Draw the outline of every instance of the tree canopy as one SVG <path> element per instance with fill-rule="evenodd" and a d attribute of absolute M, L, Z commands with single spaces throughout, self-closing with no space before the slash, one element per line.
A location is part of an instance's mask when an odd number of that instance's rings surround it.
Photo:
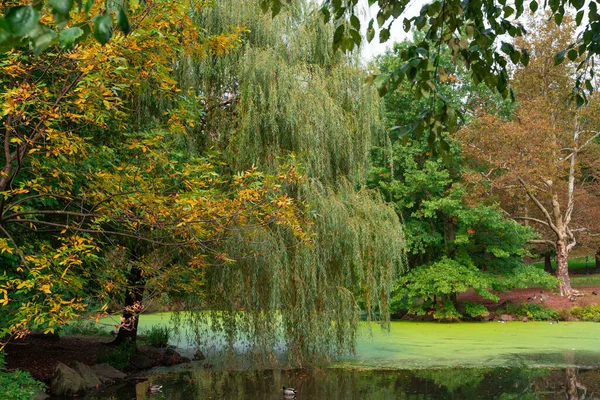
<path fill-rule="evenodd" d="M 569 13 L 574 12 L 576 25 L 581 26 L 581 32 L 562 48 L 557 48 L 554 58 L 556 65 L 566 59 L 573 60 L 578 59 L 575 78 L 572 88 L 572 97 L 578 106 L 586 102 L 589 94 L 595 90 L 594 60 L 600 53 L 597 37 L 600 33 L 600 16 L 596 0 L 587 3 L 582 0 L 551 0 L 540 4 L 537 0 L 508 2 L 501 0 L 462 1 L 458 0 L 442 0 L 427 2 L 416 16 L 406 17 L 407 8 L 412 3 L 407 0 L 368 0 L 369 6 L 376 4 L 379 9 L 375 18 L 370 20 L 366 29 L 366 40 L 371 43 L 375 35 L 375 23 L 379 30 L 379 42 L 386 42 L 390 37 L 390 26 L 401 23 L 406 33 L 413 29 L 423 33 L 422 39 L 401 53 L 402 62 L 394 71 L 376 76 L 375 83 L 382 94 L 397 87 L 404 81 L 409 81 L 416 96 L 430 98 L 431 105 L 411 129 L 419 136 L 426 132 L 439 150 L 448 151 L 441 132 L 454 132 L 457 128 L 457 119 L 461 115 L 440 92 L 439 77 L 445 75 L 439 56 L 441 47 L 447 46 L 451 51 L 453 61 L 463 64 L 469 71 L 475 83 L 482 82 L 506 98 L 515 98 L 509 83 L 511 64 L 527 66 L 531 57 L 529 49 L 518 45 L 514 40 L 527 32 L 519 19 L 529 12 L 544 19 L 547 11 L 554 24 L 560 26 Z M 348 52 L 363 42 L 358 0 L 326 0 L 320 10 L 324 20 L 336 26 L 332 45 Z M 270 10 L 276 15 L 288 2 L 281 0 L 261 0 L 261 5 L 265 11 Z"/>

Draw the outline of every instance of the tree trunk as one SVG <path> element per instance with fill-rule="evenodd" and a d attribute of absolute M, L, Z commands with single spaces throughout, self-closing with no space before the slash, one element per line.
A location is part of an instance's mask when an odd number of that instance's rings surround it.
<path fill-rule="evenodd" d="M 137 330 L 139 318 L 138 314 L 141 310 L 141 306 L 143 298 L 143 294 L 145 289 L 145 284 L 142 277 L 142 270 L 134 263 L 128 275 L 128 288 L 125 297 L 125 305 L 123 315 L 123 321 L 120 327 L 117 335 L 112 344 L 117 345 L 129 340 L 135 343 L 137 336 Z"/>
<path fill-rule="evenodd" d="M 566 382 L 565 386 L 566 398 L 568 400 L 579 400 L 578 386 L 578 382 L 575 370 L 574 368 L 566 368 Z"/>
<path fill-rule="evenodd" d="M 559 287 L 561 296 L 568 296 L 572 294 L 573 290 L 571 286 L 570 281 L 568 269 L 568 255 L 567 246 L 564 240 L 558 240 L 556 246 L 556 275 L 559 280 Z"/>
<path fill-rule="evenodd" d="M 549 273 L 552 273 L 553 270 L 551 262 L 551 252 L 549 251 L 544 254 L 544 270 Z"/>
<path fill-rule="evenodd" d="M 595 266 L 596 270 L 600 270 L 600 249 L 598 249 L 595 255 Z"/>

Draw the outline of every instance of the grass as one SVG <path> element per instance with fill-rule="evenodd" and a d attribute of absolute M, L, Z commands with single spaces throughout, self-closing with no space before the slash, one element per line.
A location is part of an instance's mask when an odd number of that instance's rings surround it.
<path fill-rule="evenodd" d="M 569 269 L 585 269 L 586 265 L 586 257 L 573 258 L 569 259 Z M 589 269 L 595 268 L 595 260 L 594 255 L 589 255 L 591 256 L 587 256 L 587 265 Z M 535 263 L 532 265 L 539 267 L 544 268 L 544 260 Z M 551 261 L 553 270 L 557 269 L 556 268 L 556 260 Z"/>
<path fill-rule="evenodd" d="M 570 277 L 571 285 L 574 287 L 598 286 L 600 286 L 600 274 L 594 274 L 590 275 L 571 275 Z"/>

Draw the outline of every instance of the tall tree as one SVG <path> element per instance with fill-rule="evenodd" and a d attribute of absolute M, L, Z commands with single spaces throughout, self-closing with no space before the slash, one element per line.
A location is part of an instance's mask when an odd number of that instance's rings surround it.
<path fill-rule="evenodd" d="M 582 152 L 590 149 L 599 133 L 595 128 L 597 121 L 595 103 L 579 110 L 568 101 L 574 68 L 572 62 L 555 66 L 553 51 L 556 47 L 565 46 L 573 38 L 575 23 L 566 18 L 560 30 L 546 20 L 532 22 L 532 33 L 525 38 L 526 44 L 532 48 L 530 66 L 516 71 L 515 82 L 521 104 L 513 121 L 504 121 L 498 118 L 486 116 L 481 118 L 460 134 L 470 155 L 474 158 L 482 175 L 477 178 L 491 183 L 491 192 L 503 192 L 505 201 L 515 199 L 525 207 L 512 205 L 511 211 L 514 218 L 537 226 L 542 238 L 542 243 L 548 243 L 555 248 L 557 260 L 557 275 L 559 279 L 561 295 L 571 295 L 576 292 L 571 287 L 568 272 L 568 255 L 576 244 L 575 228 L 577 212 L 576 202 L 590 193 L 576 185 L 581 173 L 579 161 Z M 501 133 L 492 139 L 489 131 Z M 574 62 L 578 54 L 568 55 Z"/>
<path fill-rule="evenodd" d="M 266 256 L 262 259 L 249 259 L 207 272 L 206 302 L 217 310 L 233 312 L 244 308 L 243 320 L 234 312 L 223 326 L 227 333 L 247 328 L 257 333 L 252 348 L 267 349 L 275 343 L 281 326 L 292 359 L 306 361 L 320 354 L 335 354 L 353 349 L 360 307 L 372 316 L 376 310 L 383 319 L 388 319 L 391 285 L 402 269 L 404 246 L 401 224 L 393 210 L 374 192 L 364 188 L 370 145 L 376 141 L 385 142 L 385 137 L 377 94 L 363 83 L 365 76 L 354 59 L 332 51 L 329 46 L 334 31 L 316 16 L 312 2 L 296 1 L 275 19 L 264 16 L 254 0 L 223 1 L 202 15 L 201 24 L 210 34 L 225 26 L 243 24 L 249 30 L 244 45 L 227 57 L 186 64 L 190 69 L 181 72 L 205 97 L 210 114 L 202 124 L 193 129 L 197 144 L 215 145 L 225 153 L 232 171 L 243 170 L 255 165 L 270 171 L 290 157 L 297 161 L 308 180 L 289 191 L 289 195 L 309 205 L 312 224 L 305 229 L 315 235 L 310 246 L 299 246 L 294 239 L 276 229 L 265 229 L 257 236 L 252 250 Z"/>
<path fill-rule="evenodd" d="M 463 162 L 459 144 L 447 138 L 450 148 L 444 160 L 432 152 L 425 138 L 419 140 L 409 139 L 407 129 L 399 130 L 413 123 L 429 107 L 429 99 L 413 97 L 407 82 L 384 96 L 388 124 L 391 128 L 392 149 L 385 147 L 372 150 L 374 166 L 371 170 L 370 183 L 380 189 L 386 199 L 394 203 L 396 210 L 405 224 L 408 260 L 411 271 L 400 279 L 396 294 L 397 306 L 420 314 L 429 313 L 440 319 L 456 319 L 464 315 L 479 316 L 487 312 L 484 307 L 469 304 L 462 309 L 457 309 L 456 295 L 469 289 L 474 289 L 484 297 L 498 299 L 489 289 L 500 291 L 525 284 L 528 279 L 548 284 L 552 281 L 535 269 L 523 264 L 522 259 L 527 252 L 525 244 L 533 232 L 506 218 L 495 205 L 486 205 L 471 199 L 463 181 Z M 462 109 L 467 116 L 474 116 L 483 106 L 491 113 L 508 116 L 513 106 L 481 85 L 475 85 L 464 69 L 452 65 L 450 50 L 440 52 L 441 67 L 444 74 L 440 78 L 440 90 L 455 107 Z M 401 61 L 401 53 L 414 43 L 408 41 L 396 45 L 393 51 L 378 58 L 377 66 L 384 74 L 393 71 Z"/>
<path fill-rule="evenodd" d="M 238 36 L 236 32 L 203 36 L 192 18 L 192 4 L 157 1 L 131 10 L 137 31 L 128 36 L 116 35 L 119 46 L 101 45 L 90 38 L 68 51 L 47 52 L 37 56 L 28 48 L 0 55 L 2 69 L 0 80 L 2 109 L 0 137 L 4 145 L 0 183 L 0 252 L 1 336 L 22 335 L 35 328 L 50 330 L 89 309 L 98 309 L 124 292 L 140 291 L 139 280 L 154 285 L 158 292 L 195 291 L 202 285 L 205 266 L 226 262 L 214 243 L 227 239 L 235 228 L 276 223 L 283 229 L 296 215 L 295 203 L 287 196 L 282 197 L 281 185 L 290 184 L 298 177 L 291 166 L 280 177 L 262 174 L 255 170 L 244 171 L 234 177 L 222 175 L 214 156 L 189 154 L 181 145 L 179 128 L 186 109 L 180 106 L 178 83 L 171 74 L 173 57 L 182 53 L 198 57 L 225 52 L 235 46 Z M 169 105 L 161 110 L 174 113 L 146 119 L 141 131 L 133 132 L 132 110 L 142 109 L 149 95 Z M 109 269 L 111 254 L 128 247 L 134 257 Z M 168 14 L 175 25 L 161 23 L 163 16 Z M 128 303 L 126 312 L 139 311 L 139 307 Z M 162 248 L 161 258 L 151 257 Z M 95 12 L 104 6 L 97 5 L 91 10 Z M 296 228 L 292 236 L 303 232 Z"/>

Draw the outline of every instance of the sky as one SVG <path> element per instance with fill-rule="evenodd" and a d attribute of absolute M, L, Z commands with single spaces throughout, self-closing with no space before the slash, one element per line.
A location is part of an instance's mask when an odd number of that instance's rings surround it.
<path fill-rule="evenodd" d="M 406 17 L 410 18 L 418 14 L 422 6 L 428 2 L 427 0 L 411 0 L 406 12 L 400 17 L 392 27 L 390 33 L 390 39 L 384 43 L 379 43 L 378 39 L 379 33 L 377 29 L 375 37 L 371 43 L 364 42 L 363 48 L 361 50 L 361 57 L 366 63 L 375 56 L 384 53 L 387 49 L 391 48 L 394 42 L 400 42 L 409 37 L 410 33 L 403 32 L 402 24 L 403 18 Z M 362 33 L 365 34 L 368 23 L 371 18 L 375 18 L 379 9 L 376 4 L 372 5 L 369 9 L 367 0 L 360 0 L 359 2 Z M 376 21 L 373 26 L 377 27 Z"/>

